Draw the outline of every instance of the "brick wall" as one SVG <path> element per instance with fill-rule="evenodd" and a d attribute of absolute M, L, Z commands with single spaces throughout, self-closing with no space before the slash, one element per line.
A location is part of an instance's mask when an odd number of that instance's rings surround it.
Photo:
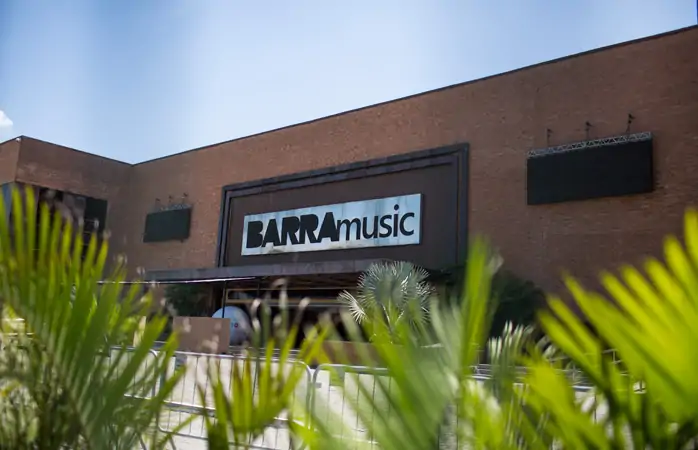
<path fill-rule="evenodd" d="M 109 200 L 108 226 L 113 232 L 113 252 L 127 252 L 131 268 L 163 269 L 213 267 L 222 187 L 230 184 L 459 143 L 470 143 L 469 232 L 487 235 L 502 253 L 509 268 L 549 289 L 559 287 L 559 271 L 566 269 L 586 279 L 603 267 L 612 267 L 622 261 L 636 262 L 644 255 L 657 254 L 664 234 L 680 232 L 684 208 L 696 201 L 698 189 L 698 61 L 698 27 L 572 57 L 295 126 L 132 166 L 24 137 L 18 159 L 15 140 L 0 146 L 0 180 L 14 178 L 13 160 L 18 180 Z M 654 133 L 657 188 L 652 194 L 530 207 L 526 203 L 526 153 L 529 149 L 587 139 L 585 123 L 590 121 L 589 139 L 624 134 L 628 112 L 635 116 L 630 132 L 649 131 Z M 155 199 L 179 201 L 185 193 L 193 205 L 191 236 L 186 242 L 141 243 L 145 217 L 155 204 Z M 546 129 L 553 131 L 547 143 Z"/>
<path fill-rule="evenodd" d="M 683 31 L 569 58 L 292 127 L 136 165 L 131 176 L 129 210 L 119 216 L 125 220 L 120 225 L 131 262 L 147 268 L 209 267 L 213 265 L 222 185 L 464 142 L 471 143 L 469 231 L 490 236 L 512 270 L 549 288 L 558 288 L 559 271 L 567 269 L 586 278 L 602 267 L 610 267 L 622 261 L 636 262 L 642 255 L 657 253 L 663 234 L 680 231 L 684 208 L 695 201 L 698 191 L 698 80 L 698 27 Z M 590 138 L 624 134 L 628 112 L 636 116 L 630 131 L 652 131 L 655 135 L 657 189 L 653 194 L 534 207 L 526 205 L 526 151 L 546 145 L 546 128 L 551 129 L 550 146 L 586 139 L 585 122 L 591 122 Z M 194 204 L 191 238 L 183 243 L 142 244 L 141 239 L 145 215 L 157 199 L 180 198 L 184 192 Z"/>
<path fill-rule="evenodd" d="M 126 251 L 119 236 L 124 233 L 119 227 L 114 215 L 128 213 L 128 208 L 118 204 L 127 200 L 128 182 L 131 165 L 23 136 L 17 165 L 16 180 L 49 188 L 92 197 L 108 201 L 107 226 L 113 233 L 112 246 L 113 254 L 122 253 Z"/>
<path fill-rule="evenodd" d="M 14 181 L 19 153 L 20 142 L 14 139 L 0 143 L 0 185 Z"/>

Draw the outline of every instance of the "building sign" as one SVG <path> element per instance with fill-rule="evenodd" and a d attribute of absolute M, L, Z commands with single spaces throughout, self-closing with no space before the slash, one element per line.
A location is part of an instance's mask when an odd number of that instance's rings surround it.
<path fill-rule="evenodd" d="M 420 243 L 421 205 L 421 194 L 402 196 L 361 201 L 245 216 L 242 240 L 242 255 L 256 255 L 391 246 L 414 245 Z"/>

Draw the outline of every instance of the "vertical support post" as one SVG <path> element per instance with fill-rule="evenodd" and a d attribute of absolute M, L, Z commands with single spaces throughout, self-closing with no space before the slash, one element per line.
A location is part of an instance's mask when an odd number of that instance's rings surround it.
<path fill-rule="evenodd" d="M 227 290 L 228 280 L 226 279 L 223 284 L 223 292 L 221 298 L 222 318 L 225 318 L 225 309 L 227 302 Z"/>
<path fill-rule="evenodd" d="M 227 303 L 227 289 L 228 281 L 226 278 L 223 283 L 223 291 L 221 296 L 221 300 L 222 318 L 225 318 L 225 310 Z M 230 347 L 230 342 L 228 342 L 227 346 L 228 350 L 228 354 L 231 354 Z"/>

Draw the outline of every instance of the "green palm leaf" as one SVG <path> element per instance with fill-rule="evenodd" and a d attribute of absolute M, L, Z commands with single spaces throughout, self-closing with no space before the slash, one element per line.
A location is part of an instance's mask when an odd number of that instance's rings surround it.
<path fill-rule="evenodd" d="M 352 410 L 366 432 L 357 432 L 351 424 L 343 421 L 338 415 L 314 402 L 311 408 L 315 432 L 297 428 L 293 431 L 302 436 L 310 449 L 335 449 L 364 448 L 432 450 L 439 447 L 444 426 L 457 416 L 464 421 L 453 430 L 453 439 L 464 441 L 476 439 L 472 430 L 468 431 L 461 424 L 472 420 L 471 414 L 483 408 L 461 408 L 465 404 L 491 404 L 491 400 L 473 379 L 471 369 L 484 342 L 489 326 L 488 303 L 493 272 L 491 268 L 488 247 L 478 239 L 470 248 L 464 289 L 461 302 L 439 303 L 432 300 L 428 324 L 418 323 L 416 327 L 407 321 L 389 322 L 385 320 L 370 321 L 374 338 L 372 344 L 387 372 L 386 376 L 375 376 L 373 386 L 357 383 L 358 399 L 350 401 Z M 395 295 L 394 284 L 371 279 L 372 292 Z M 361 341 L 362 329 L 347 314 L 344 323 L 354 341 Z M 434 336 L 437 345 L 424 346 L 423 336 L 427 333 Z M 414 295 L 421 295 L 418 285 L 404 289 Z M 365 364 L 370 366 L 373 360 L 367 352 L 363 351 Z M 392 337 L 401 336 L 398 345 Z M 401 284 L 397 292 L 402 292 L 405 285 Z"/>
<path fill-rule="evenodd" d="M 424 270 L 406 262 L 373 264 L 360 276 L 356 294 L 345 291 L 341 293 L 338 298 L 339 302 L 346 306 L 352 317 L 353 321 L 363 325 L 369 335 L 375 334 L 374 325 L 379 321 L 386 326 L 380 328 L 395 340 L 400 338 L 395 330 L 399 329 L 408 330 L 399 324 L 406 322 L 417 328 L 423 327 L 429 321 L 430 302 L 434 294 L 434 288 L 427 282 L 428 273 Z"/>
<path fill-rule="evenodd" d="M 2 381 L 16 380 L 35 403 L 38 423 L 33 446 L 55 443 L 57 447 L 74 444 L 90 448 L 132 448 L 143 435 L 153 431 L 164 401 L 181 374 L 160 380 L 177 343 L 171 338 L 156 355 L 151 349 L 165 324 L 165 319 L 156 315 L 141 331 L 140 343 L 133 349 L 127 348 L 127 342 L 137 331 L 138 319 L 151 311 L 152 305 L 149 296 L 141 297 L 137 286 L 124 291 L 119 283 L 125 279 L 125 270 L 121 264 L 105 279 L 115 282 L 102 285 L 107 257 L 107 246 L 92 235 L 86 249 L 81 237 L 83 233 L 57 214 L 52 217 L 46 204 L 40 205 L 40 214 L 23 206 L 36 204 L 33 189 L 28 188 L 23 192 L 13 191 L 13 225 L 0 220 L 0 303 L 23 320 L 28 334 L 21 336 L 22 348 L 3 348 Z M 4 216 L 4 205 L 0 201 L 0 216 Z M 58 409 L 44 409 L 52 404 Z"/>
<path fill-rule="evenodd" d="M 617 275 L 604 272 L 600 278 L 609 296 L 586 290 L 571 277 L 566 279 L 569 290 L 583 312 L 584 320 L 560 299 L 551 296 L 548 309 L 539 315 L 547 339 L 542 343 L 530 342 L 530 330 L 506 328 L 504 337 L 490 341 L 493 380 L 479 384 L 472 375 L 471 366 L 482 343 L 489 318 L 487 312 L 491 274 L 486 247 L 476 244 L 471 248 L 461 309 L 440 305 L 431 309 L 429 329 L 438 344 L 438 351 L 426 351 L 417 338 L 423 329 L 412 329 L 390 315 L 390 307 L 380 306 L 384 320 L 375 320 L 366 312 L 361 326 L 371 323 L 374 347 L 390 378 L 377 377 L 373 388 L 358 383 L 358 398 L 351 408 L 367 432 L 361 433 L 330 411 L 313 407 L 314 432 L 304 426 L 293 429 L 312 449 L 333 448 L 435 449 L 452 405 L 457 405 L 457 426 L 451 427 L 461 444 L 483 449 L 547 449 L 551 448 L 638 449 L 680 449 L 695 444 L 698 432 L 698 385 L 693 379 L 698 370 L 698 327 L 698 214 L 688 211 L 685 226 L 685 250 L 674 237 L 665 241 L 665 261 L 649 260 L 642 271 L 623 266 Z M 580 387 L 567 371 L 570 367 L 582 372 L 590 387 Z M 355 340 L 360 339 L 361 329 L 348 314 L 345 323 Z M 375 300 L 375 296 L 363 294 L 352 300 L 357 310 Z M 378 279 L 371 281 L 372 292 L 391 292 L 390 285 Z M 519 383 L 521 372 L 514 364 L 524 362 L 524 384 Z M 386 404 L 391 414 L 375 414 Z M 374 360 L 367 354 L 365 359 L 367 366 Z M 399 304 L 390 300 L 382 305 Z"/>
<path fill-rule="evenodd" d="M 580 400 L 575 400 L 572 387 L 550 363 L 538 357 L 527 361 L 530 373 L 527 380 L 530 390 L 521 400 L 533 407 L 546 420 L 543 432 L 553 437 L 566 448 L 600 448 L 673 449 L 684 448 L 698 436 L 698 384 L 694 381 L 698 368 L 698 330 L 695 326 L 698 319 L 698 217 L 694 211 L 687 211 L 685 223 L 685 250 L 674 237 L 665 241 L 665 263 L 651 258 L 644 266 L 644 274 L 632 267 L 622 267 L 618 275 L 603 272 L 601 280 L 612 301 L 599 293 L 588 291 L 572 278 L 567 278 L 567 286 L 594 330 L 595 334 L 559 299 L 551 298 L 550 311 L 541 315 L 541 323 L 554 345 L 564 352 L 592 383 L 597 406 L 585 411 Z M 620 364 L 603 351 L 608 347 L 613 348 L 621 359 Z M 599 407 L 608 412 L 599 417 Z"/>
<path fill-rule="evenodd" d="M 246 448 L 260 438 L 267 428 L 279 420 L 296 429 L 306 428 L 310 424 L 305 412 L 309 375 L 308 365 L 320 357 L 321 346 L 330 330 L 327 324 L 308 330 L 297 355 L 291 356 L 300 328 L 300 320 L 307 301 L 301 304 L 293 324 L 287 326 L 285 314 L 272 321 L 266 307 L 262 312 L 263 317 L 270 317 L 264 321 L 270 328 L 263 328 L 258 320 L 253 320 L 254 347 L 248 350 L 248 356 L 232 361 L 231 373 L 222 373 L 220 365 L 212 364 L 209 368 L 210 386 L 198 385 L 201 404 L 216 408 L 213 414 L 204 417 L 209 439 L 210 448 L 227 448 L 232 444 Z"/>

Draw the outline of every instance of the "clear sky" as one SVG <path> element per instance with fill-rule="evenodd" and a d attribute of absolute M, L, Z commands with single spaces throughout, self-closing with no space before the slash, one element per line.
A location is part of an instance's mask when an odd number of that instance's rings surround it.
<path fill-rule="evenodd" d="M 696 0 L 290 0 L 139 0 L 0 0 L 0 141 L 23 134 L 129 162 L 137 162 L 490 75 L 579 52 L 693 25 L 696 21 Z"/>

